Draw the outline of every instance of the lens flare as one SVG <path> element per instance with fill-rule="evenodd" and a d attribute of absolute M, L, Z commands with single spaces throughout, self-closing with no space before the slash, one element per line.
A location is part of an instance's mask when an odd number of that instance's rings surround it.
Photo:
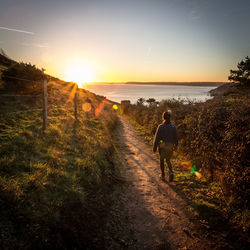
<path fill-rule="evenodd" d="M 94 114 L 96 117 L 99 113 L 101 109 L 106 101 L 106 98 L 104 98 L 95 110 L 94 113 Z"/>
<path fill-rule="evenodd" d="M 90 103 L 85 103 L 82 105 L 82 109 L 86 112 L 90 112 L 92 108 Z"/>
<path fill-rule="evenodd" d="M 191 161 L 183 161 L 181 164 L 183 168 L 183 169 L 188 170 L 189 170 L 191 174 L 194 174 L 197 178 L 201 179 L 199 178 L 202 178 L 202 174 L 197 171 L 196 170 L 196 164 L 192 164 Z"/>
<path fill-rule="evenodd" d="M 192 165 L 190 161 L 183 161 L 181 164 L 183 168 L 183 169 L 190 170 L 192 167 Z"/>
<path fill-rule="evenodd" d="M 113 108 L 114 110 L 118 110 L 118 106 L 115 104 L 114 103 Z"/>
<path fill-rule="evenodd" d="M 200 179 L 201 177 L 202 179 L 202 174 L 196 171 L 195 176 L 196 174 L 196 177 Z"/>
<path fill-rule="evenodd" d="M 190 170 L 191 173 L 195 172 L 196 168 L 196 167 L 195 163 Z"/>

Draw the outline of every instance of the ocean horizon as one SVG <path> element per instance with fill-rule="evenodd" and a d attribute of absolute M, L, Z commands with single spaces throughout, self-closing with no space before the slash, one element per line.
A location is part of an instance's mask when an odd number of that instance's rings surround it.
<path fill-rule="evenodd" d="M 119 103 L 123 100 L 129 100 L 133 103 L 136 103 L 139 98 L 150 99 L 148 98 L 153 98 L 157 101 L 161 101 L 167 99 L 178 99 L 186 101 L 203 102 L 207 100 L 213 98 L 209 95 L 209 91 L 217 87 L 215 86 L 197 86 L 175 85 L 169 85 L 133 84 L 126 84 L 106 83 L 104 84 L 94 84 L 84 85 L 83 88 L 96 94 L 104 96 L 108 99 Z"/>

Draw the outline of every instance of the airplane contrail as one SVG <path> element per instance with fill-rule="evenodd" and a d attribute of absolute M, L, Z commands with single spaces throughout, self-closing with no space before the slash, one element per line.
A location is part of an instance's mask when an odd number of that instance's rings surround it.
<path fill-rule="evenodd" d="M 20 32 L 20 33 L 24 33 L 32 35 L 34 35 L 34 32 L 27 31 L 16 29 L 9 28 L 5 27 L 1 27 L 0 25 L 0 29 L 11 31 Z"/>

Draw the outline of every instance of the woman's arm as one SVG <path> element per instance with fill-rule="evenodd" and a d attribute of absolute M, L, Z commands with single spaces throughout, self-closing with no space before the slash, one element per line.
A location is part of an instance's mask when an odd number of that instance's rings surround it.
<path fill-rule="evenodd" d="M 159 132 L 160 128 L 159 130 L 160 126 L 158 126 L 158 127 L 155 134 L 153 145 L 153 152 L 156 152 L 159 142 L 159 138 L 160 140 L 159 136 Z"/>

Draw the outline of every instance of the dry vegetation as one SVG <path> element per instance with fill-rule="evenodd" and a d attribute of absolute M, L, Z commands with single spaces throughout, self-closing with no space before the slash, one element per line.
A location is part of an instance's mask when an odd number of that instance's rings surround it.
<path fill-rule="evenodd" d="M 159 103 L 151 98 L 145 101 L 149 104 L 144 105 L 145 100 L 139 98 L 136 105 L 128 105 L 124 107 L 123 112 L 129 116 L 131 120 L 135 122 L 147 141 L 151 142 L 154 134 L 159 123 L 161 123 L 161 114 L 168 109 L 172 109 L 172 120 L 177 125 L 179 137 L 179 150 L 175 162 L 177 173 L 176 178 L 180 184 L 179 186 L 187 197 L 192 201 L 194 213 L 201 218 L 206 218 L 208 221 L 224 218 L 231 223 L 246 232 L 250 230 L 249 191 L 250 163 L 249 158 L 250 144 L 250 60 L 247 56 L 245 59 L 238 63 L 237 70 L 231 70 L 228 79 L 233 82 L 227 87 L 230 90 L 222 93 L 225 93 L 203 103 L 194 103 L 190 101 L 170 100 L 164 100 Z M 193 172 L 195 170 L 201 172 L 203 176 L 195 185 L 190 178 L 190 170 L 181 170 L 179 166 L 188 164 L 182 164 L 183 159 L 188 159 Z M 226 228 L 228 226 L 223 222 Z"/>
<path fill-rule="evenodd" d="M 95 95 L 87 91 L 80 90 L 78 106 L 79 112 L 78 122 L 75 122 L 73 101 L 75 85 L 59 81 L 49 82 L 48 109 L 48 119 L 49 125 L 46 131 L 42 132 L 42 120 L 41 111 L 23 112 L 17 112 L 32 109 L 41 109 L 41 97 L 30 98 L 26 97 L 0 97 L 0 156 L 0 245 L 6 249 L 39 249 L 50 248 L 57 249 L 76 248 L 80 249 L 87 248 L 102 248 L 107 242 L 105 228 L 111 218 L 107 216 L 115 201 L 115 194 L 121 179 L 114 146 L 112 140 L 111 132 L 116 126 L 116 115 L 112 108 L 112 103 L 106 101 L 98 114 L 94 116 L 94 111 L 102 101 L 103 97 Z"/>
<path fill-rule="evenodd" d="M 242 228 L 243 231 L 248 231 L 250 226 L 249 223 L 250 216 L 249 207 L 249 199 L 250 195 L 248 187 L 249 183 L 249 153 L 250 133 L 249 127 L 250 121 L 250 102 L 248 91 L 244 95 L 235 93 L 227 96 L 218 97 L 203 103 L 184 102 L 179 100 L 166 100 L 159 103 L 151 101 L 146 106 L 140 98 L 136 105 L 130 105 L 124 108 L 124 112 L 136 125 L 143 135 L 146 140 L 151 143 L 158 124 L 162 122 L 161 113 L 169 109 L 172 109 L 172 121 L 177 125 L 179 140 L 179 150 L 175 160 L 176 179 L 179 183 L 180 187 L 193 204 L 194 212 L 202 218 L 206 217 L 207 220 L 214 219 L 214 211 L 217 210 L 218 217 L 223 217 Z M 191 175 L 189 170 L 184 170 L 181 166 L 184 159 L 190 160 L 192 165 L 202 174 L 204 178 L 198 179 Z"/>

